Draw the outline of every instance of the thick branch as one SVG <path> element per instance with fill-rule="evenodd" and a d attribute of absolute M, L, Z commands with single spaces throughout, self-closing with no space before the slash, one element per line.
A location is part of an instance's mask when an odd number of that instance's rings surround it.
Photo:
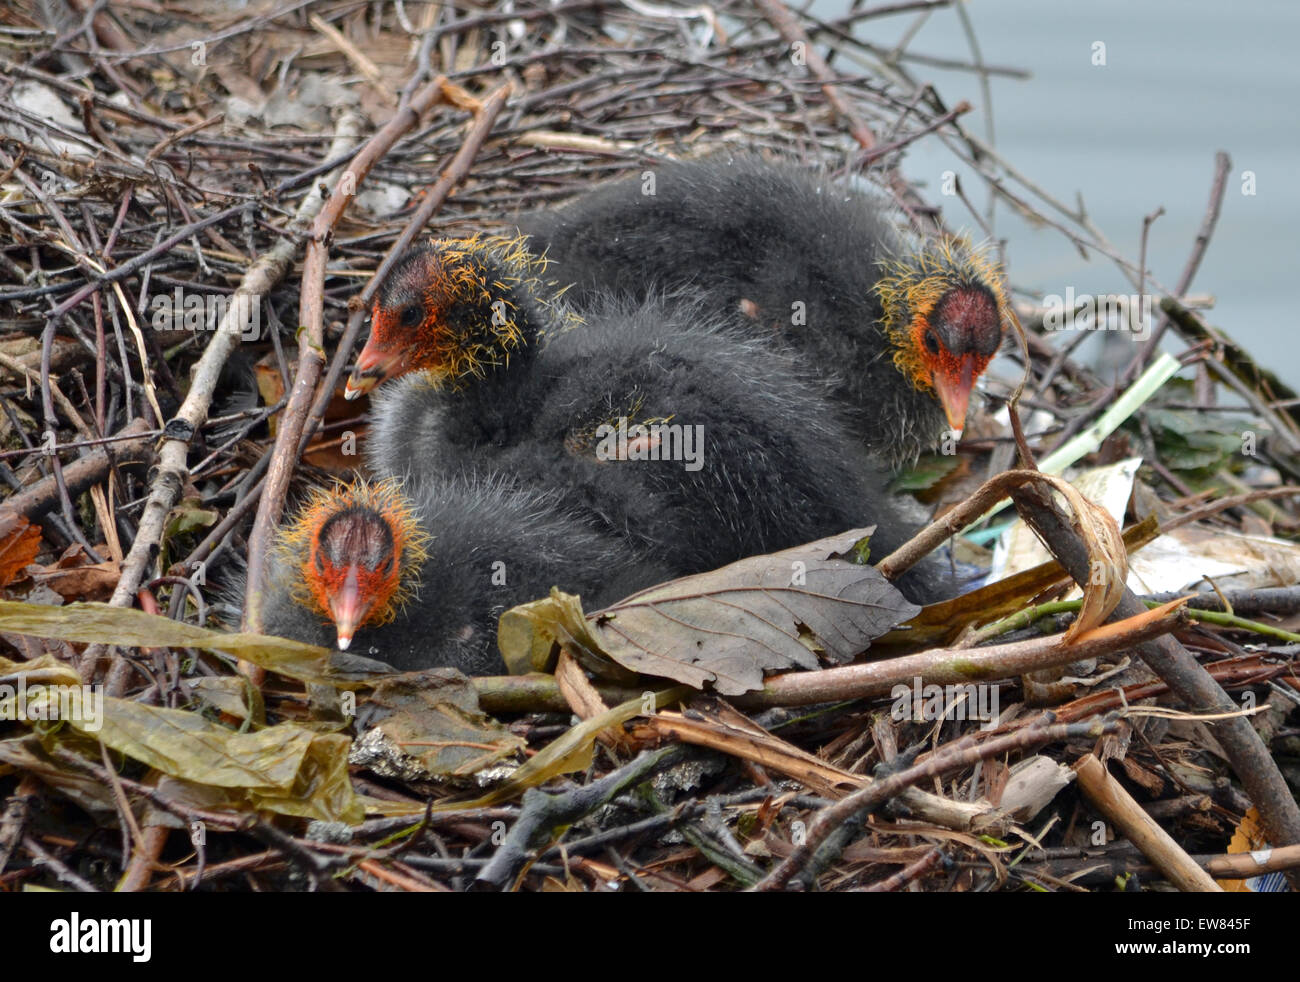
<path fill-rule="evenodd" d="M 762 690 L 733 698 L 735 705 L 746 708 L 802 705 L 886 695 L 898 684 L 910 685 L 917 680 L 940 685 L 960 685 L 1013 677 L 1083 659 L 1111 654 L 1170 631 L 1182 621 L 1181 615 L 1169 605 L 1133 618 L 1080 635 L 1076 642 L 1068 643 L 1063 635 L 971 649 L 933 649 L 902 657 L 812 672 L 792 672 L 768 678 Z"/>

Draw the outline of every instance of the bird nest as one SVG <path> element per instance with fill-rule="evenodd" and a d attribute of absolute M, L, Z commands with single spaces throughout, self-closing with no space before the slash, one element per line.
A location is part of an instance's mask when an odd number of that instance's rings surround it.
<path fill-rule="evenodd" d="M 1300 821 L 1275 758 L 1296 700 L 1297 510 L 1286 482 L 1300 477 L 1297 395 L 1206 320 L 1188 293 L 1218 207 L 1178 281 L 1167 288 L 1109 244 L 1081 209 L 1054 200 L 962 125 L 966 111 L 914 77 L 925 58 L 862 41 L 861 25 L 947 5 L 932 1 L 859 8 L 827 21 L 774 0 L 681 7 L 633 0 L 520 0 L 510 5 L 314 2 L 285 5 L 18 3 L 0 11 L 0 411 L 0 704 L 1 888 L 192 890 L 229 887 L 417 890 L 453 885 L 701 890 L 764 888 L 1066 889 L 1165 879 L 1189 890 L 1297 865 L 1291 854 L 1258 867 L 1245 848 L 1300 841 Z M 221 570 L 237 555 L 260 559 L 293 486 L 354 467 L 347 441 L 363 423 L 356 406 L 336 398 L 364 321 L 375 275 L 427 227 L 448 235 L 502 231 L 510 217 L 666 160 L 731 151 L 771 155 L 874 184 L 920 236 L 962 225 L 993 235 L 958 185 L 945 212 L 903 170 L 908 147 L 942 139 L 999 200 L 1038 218 L 1160 300 L 1147 340 L 1110 380 L 1080 362 L 1054 329 L 1097 318 L 1108 297 L 1065 311 L 1018 291 L 1023 340 L 1008 346 L 987 387 L 992 409 L 1005 408 L 1023 380 L 1018 413 L 984 414 L 953 454 L 924 459 L 899 481 L 946 518 L 898 569 L 1009 495 L 1071 576 L 1088 585 L 1089 563 L 1119 562 L 1089 499 L 1116 498 L 1129 552 L 1166 539 L 1178 564 L 1235 548 L 1230 564 L 1269 571 L 1144 615 L 1112 589 L 1069 599 L 1070 578 L 1045 553 L 998 596 L 944 607 L 871 667 L 873 682 L 801 672 L 734 700 L 674 690 L 645 704 L 664 683 L 597 682 L 568 663 L 558 677 L 380 682 L 329 674 L 299 653 L 211 635 L 222 609 Z M 16 714 L 15 688 L 39 678 L 103 698 L 99 732 Z M 1063 520 L 1030 461 L 1090 489 Z M 954 694 L 942 667 L 954 658 L 985 659 L 987 684 Z M 1159 354 L 1163 336 L 1197 372 L 1195 382 L 1163 384 L 1180 364 Z M 233 785 L 203 741 L 262 778 Z M 283 780 L 284 745 L 317 781 Z M 302 725 L 334 714 L 356 739 Z M 451 704 L 459 715 L 451 731 L 429 724 Z M 1092 655 L 1060 669 L 1062 644 Z M 977 538 L 960 559 L 987 566 Z M 1091 815 L 1103 815 L 1111 834 L 1093 839 Z M 995 715 L 968 712 L 992 695 Z M 1033 671 L 1050 648 L 1056 671 Z M 1220 390 L 1241 407 L 1214 409 Z M 495 822 L 512 831 L 487 847 Z"/>

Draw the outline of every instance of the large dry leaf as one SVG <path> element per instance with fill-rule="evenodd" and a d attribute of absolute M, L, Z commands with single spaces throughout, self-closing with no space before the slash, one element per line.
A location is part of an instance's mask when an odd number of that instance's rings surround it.
<path fill-rule="evenodd" d="M 190 625 L 134 609 L 118 608 L 96 603 L 79 603 L 58 607 L 0 601 L 0 631 L 79 643 L 96 643 L 140 647 L 185 647 L 224 652 L 299 681 L 354 688 L 393 672 L 390 668 L 372 660 L 282 638 L 250 634 L 230 634 Z"/>
<path fill-rule="evenodd" d="M 206 787 L 229 809 L 273 811 L 282 814 L 326 820 L 360 821 L 364 810 L 352 791 L 347 766 L 350 738 L 340 734 L 322 734 L 290 722 L 245 733 L 211 722 L 196 712 L 157 707 L 103 695 L 97 687 L 81 687 L 75 672 L 47 657 L 31 663 L 14 663 L 0 658 L 0 676 L 20 679 L 27 687 L 23 713 L 18 712 L 16 685 L 0 691 L 0 719 L 18 719 L 41 727 L 40 720 L 59 720 L 63 728 L 43 733 L 47 750 L 58 743 L 74 753 L 87 753 L 98 762 L 95 740 L 170 777 Z M 28 770 L 79 801 L 98 800 L 85 794 L 85 782 L 70 769 L 8 740 L 12 756 L 0 758 Z M 48 685 L 76 686 L 85 701 L 63 700 Z"/>
<path fill-rule="evenodd" d="M 575 600 L 562 594 L 508 611 L 502 616 L 498 642 L 512 671 L 530 671 L 554 642 L 566 643 L 580 658 L 603 655 L 627 671 L 670 678 L 700 688 L 710 683 L 722 694 L 733 695 L 761 688 L 765 672 L 819 667 L 818 650 L 830 663 L 845 663 L 866 649 L 872 640 L 915 615 L 921 608 L 909 603 L 875 568 L 853 561 L 870 530 L 855 530 L 777 553 L 743 560 L 718 570 L 680 579 L 631 596 L 587 621 Z"/>
<path fill-rule="evenodd" d="M 350 738 L 341 734 L 321 734 L 291 722 L 244 733 L 211 722 L 194 712 L 151 706 L 129 700 L 99 695 L 92 709 L 60 718 L 67 728 L 175 778 L 227 791 L 231 806 L 317 819 L 359 822 L 365 813 L 352 791 L 347 766 Z M 27 705 L 34 719 L 51 712 L 43 706 L 51 697 L 40 694 Z M 51 737 L 75 751 L 80 741 L 68 740 L 61 734 Z"/>

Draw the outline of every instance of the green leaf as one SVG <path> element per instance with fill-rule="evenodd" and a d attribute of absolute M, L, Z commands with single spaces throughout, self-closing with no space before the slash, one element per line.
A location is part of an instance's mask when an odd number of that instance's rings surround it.
<path fill-rule="evenodd" d="M 890 490 L 897 492 L 919 492 L 929 490 L 955 470 L 960 460 L 956 455 L 926 454 L 921 456 L 914 465 L 898 473 L 890 482 Z"/>

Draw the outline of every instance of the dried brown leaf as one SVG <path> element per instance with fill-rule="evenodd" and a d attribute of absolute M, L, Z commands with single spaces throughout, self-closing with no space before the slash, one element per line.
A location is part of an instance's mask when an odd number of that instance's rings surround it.
<path fill-rule="evenodd" d="M 35 580 L 55 591 L 66 600 L 102 601 L 110 597 L 120 577 L 120 564 L 112 560 L 96 564 L 64 565 L 62 559 L 59 566 L 34 573 Z"/>
<path fill-rule="evenodd" d="M 591 666 L 591 658 L 601 656 L 628 671 L 673 679 L 700 688 L 710 683 L 722 694 L 733 695 L 761 688 L 765 673 L 798 667 L 811 670 L 820 667 L 819 653 L 833 664 L 845 663 L 866 649 L 873 640 L 920 611 L 872 567 L 844 557 L 857 555 L 870 529 L 852 531 L 765 556 L 745 559 L 718 570 L 684 578 L 635 594 L 590 619 L 580 619 L 577 601 L 562 594 L 508 611 L 502 616 L 499 643 L 513 671 L 542 668 L 553 643 L 562 643 Z"/>
<path fill-rule="evenodd" d="M 32 524 L 25 516 L 0 509 L 0 587 L 4 587 L 18 578 L 26 566 L 35 561 L 41 539 L 41 527 Z"/>

